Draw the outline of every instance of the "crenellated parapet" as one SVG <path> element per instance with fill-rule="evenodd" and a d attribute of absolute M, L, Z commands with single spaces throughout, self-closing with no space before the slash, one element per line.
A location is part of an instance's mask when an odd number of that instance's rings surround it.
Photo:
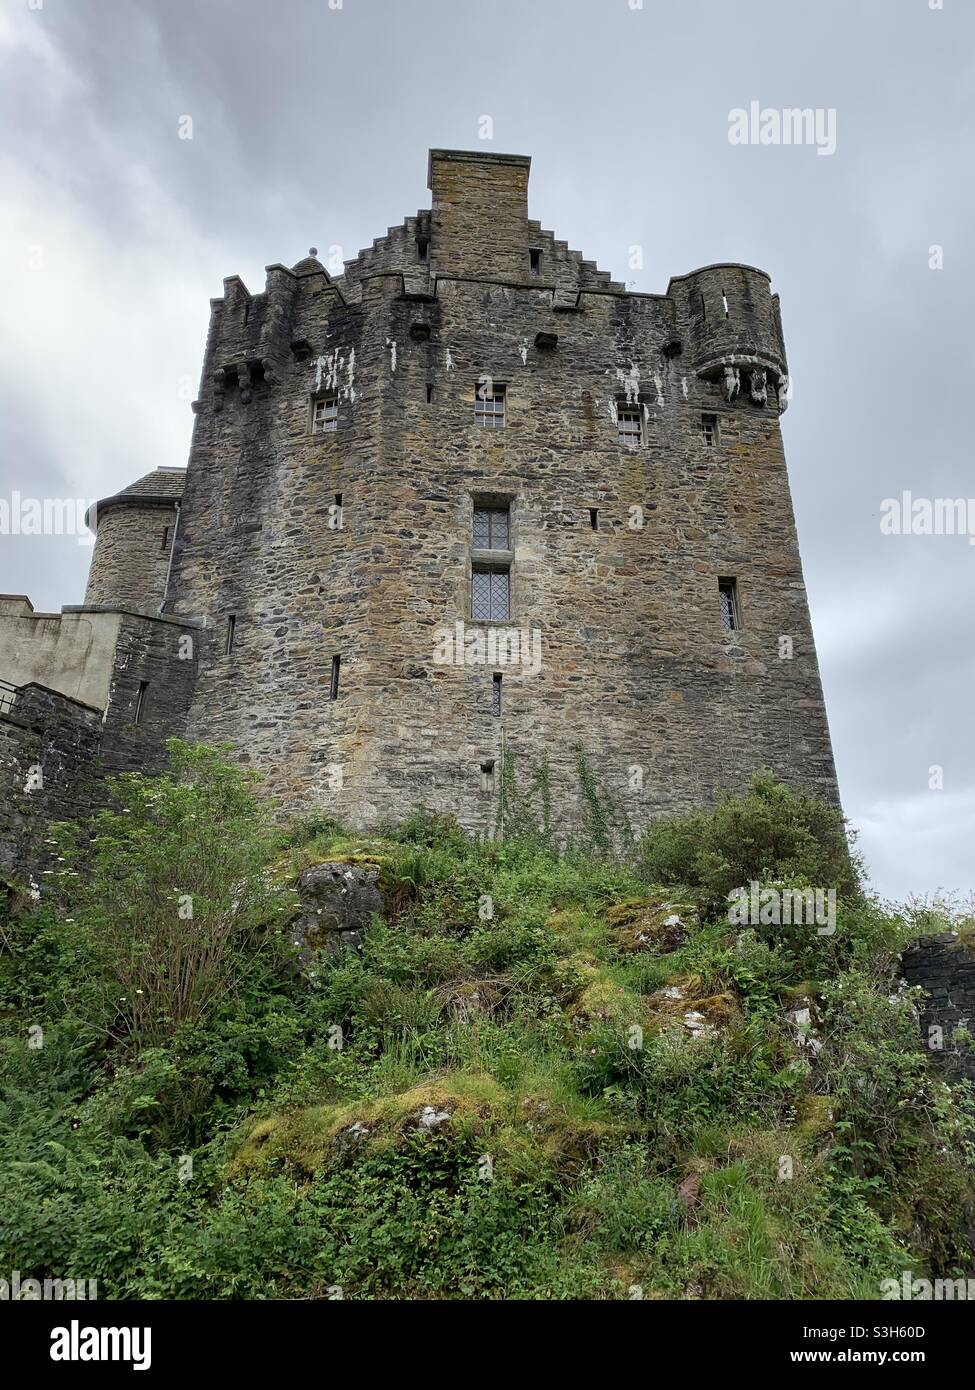
<path fill-rule="evenodd" d="M 741 264 L 717 264 L 671 279 L 667 293 L 676 306 L 678 328 L 687 345 L 688 356 L 698 378 L 720 384 L 726 403 L 740 399 L 758 407 L 770 406 L 783 412 L 787 405 L 788 373 L 778 296 L 773 293 L 767 273 Z"/>
<path fill-rule="evenodd" d="M 211 301 L 211 318 L 203 380 L 214 410 L 220 412 L 231 393 L 247 405 L 258 388 L 271 388 L 283 378 L 290 360 L 306 354 L 308 346 L 295 327 L 306 317 L 305 306 L 314 298 L 324 313 L 344 301 L 341 289 L 313 254 L 290 269 L 278 263 L 267 267 L 265 292 L 251 296 L 242 280 L 235 275 L 224 280 L 224 296 Z"/>

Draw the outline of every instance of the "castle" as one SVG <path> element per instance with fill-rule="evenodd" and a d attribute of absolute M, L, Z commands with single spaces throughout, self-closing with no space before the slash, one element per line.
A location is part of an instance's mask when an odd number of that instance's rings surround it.
<path fill-rule="evenodd" d="M 84 604 L 40 615 L 23 596 L 0 596 L 0 872 L 24 867 L 47 820 L 88 810 L 106 773 L 162 768 L 167 737 L 229 742 L 287 813 L 330 813 L 364 827 L 423 803 L 454 812 L 468 829 L 490 833 L 496 812 L 496 776 L 506 752 L 527 769 L 547 757 L 557 818 L 571 821 L 578 746 L 637 828 L 656 815 L 703 805 L 762 765 L 831 802 L 839 801 L 779 426 L 789 387 L 778 303 L 766 273 L 738 263 L 710 266 L 672 279 L 664 295 L 632 293 L 528 217 L 529 157 L 435 149 L 429 155 L 430 210 L 406 219 L 332 276 L 313 253 L 293 267 L 269 266 L 264 291 L 252 295 L 236 276 L 213 303 L 188 469 L 159 469 L 98 504 L 88 521 L 97 534 Z"/>

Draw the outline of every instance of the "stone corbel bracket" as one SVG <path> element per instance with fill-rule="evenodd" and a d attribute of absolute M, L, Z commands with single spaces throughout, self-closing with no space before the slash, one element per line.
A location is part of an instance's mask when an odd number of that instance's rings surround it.
<path fill-rule="evenodd" d="M 787 409 L 789 394 L 789 377 L 778 366 L 759 356 L 746 354 L 734 354 L 723 357 L 717 362 L 710 363 L 698 372 L 699 378 L 713 384 L 720 385 L 724 400 L 730 404 L 737 398 L 747 399 L 757 407 L 764 407 L 771 403 L 782 413 Z"/>

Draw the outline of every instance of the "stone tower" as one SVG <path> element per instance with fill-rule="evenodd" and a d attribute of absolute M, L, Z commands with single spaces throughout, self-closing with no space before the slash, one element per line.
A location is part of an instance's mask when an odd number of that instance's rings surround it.
<path fill-rule="evenodd" d="M 507 749 L 525 769 L 549 758 L 556 811 L 570 813 L 578 745 L 638 826 L 654 815 L 702 805 L 761 765 L 834 802 L 837 788 L 779 427 L 788 381 L 778 302 L 765 272 L 731 263 L 673 278 L 665 295 L 633 294 L 527 217 L 528 157 L 433 149 L 428 163 L 431 206 L 383 235 L 333 278 L 313 254 L 292 268 L 269 266 L 264 292 L 253 295 L 233 276 L 215 299 L 164 612 L 200 621 L 197 682 L 185 726 L 192 739 L 230 740 L 290 811 L 327 810 L 364 825 L 422 802 L 455 812 L 469 828 L 486 828 L 494 810 L 493 770 Z"/>
<path fill-rule="evenodd" d="M 85 596 L 85 605 L 132 605 L 137 608 L 158 611 L 164 599 L 185 474 L 183 468 L 161 468 L 145 476 L 115 495 L 97 502 L 85 520 L 96 537 Z"/>

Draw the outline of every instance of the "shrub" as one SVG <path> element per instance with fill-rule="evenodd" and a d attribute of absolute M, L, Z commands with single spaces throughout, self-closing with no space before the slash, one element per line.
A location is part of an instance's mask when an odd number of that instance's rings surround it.
<path fill-rule="evenodd" d="M 636 846 L 636 870 L 647 884 L 686 885 L 700 890 L 707 910 L 716 913 L 724 911 L 730 892 L 753 881 L 798 878 L 824 889 L 835 888 L 839 897 L 859 896 L 858 864 L 848 848 L 842 812 L 776 781 L 772 773 L 765 771 L 754 774 L 744 794 L 724 793 L 713 811 L 696 812 L 683 816 L 661 818 L 650 825 Z"/>
<path fill-rule="evenodd" d="M 105 1015 L 112 1033 L 137 1051 L 169 1039 L 180 1026 L 208 1017 L 220 1001 L 237 992 L 285 914 L 294 910 L 294 898 L 268 875 L 265 868 L 277 839 L 266 830 L 252 777 L 222 759 L 220 749 L 188 746 L 174 739 L 170 744 L 172 773 L 154 778 L 130 773 L 108 781 L 111 806 L 85 826 L 62 826 L 57 834 L 65 867 L 52 872 L 67 925 L 82 924 L 99 964 Z"/>
<path fill-rule="evenodd" d="M 514 839 L 479 846 L 451 818 L 421 809 L 384 839 L 320 822 L 283 838 L 269 827 L 250 778 L 224 763 L 220 751 L 176 745 L 165 777 L 118 779 L 113 806 L 90 826 L 64 829 L 54 895 L 8 912 L 0 945 L 0 1264 L 36 1277 L 98 1278 L 101 1298 L 292 1297 L 486 1298 L 626 1298 L 636 1284 L 652 1297 L 875 1298 L 881 1279 L 906 1266 L 957 1275 L 971 1268 L 975 1209 L 975 1139 L 970 1088 L 942 1081 L 919 1043 L 914 995 L 897 987 L 898 950 L 918 929 L 944 929 L 941 908 L 893 913 L 859 894 L 838 814 L 761 777 L 709 813 L 657 822 L 640 843 L 641 880 L 626 864 L 625 826 L 580 760 L 582 834 L 561 852 L 548 832 L 547 777 L 507 804 Z M 366 929 L 359 952 L 321 953 L 307 972 L 296 971 L 282 925 L 294 898 L 283 885 L 309 864 L 335 858 L 378 865 L 385 912 Z M 842 888 L 836 933 L 824 936 L 729 922 L 724 892 L 750 880 Z M 620 923 L 654 922 L 677 904 L 683 923 L 673 936 L 633 930 L 621 945 Z M 646 892 L 660 882 L 690 885 L 718 915 L 701 921 L 683 894 Z M 428 1133 L 420 1121 L 426 1107 L 448 1111 Z M 797 1008 L 809 1009 L 811 1036 L 798 1037 Z M 193 917 L 178 915 L 181 894 L 192 894 Z M 783 1155 L 795 1160 L 789 1182 L 779 1172 Z"/>

